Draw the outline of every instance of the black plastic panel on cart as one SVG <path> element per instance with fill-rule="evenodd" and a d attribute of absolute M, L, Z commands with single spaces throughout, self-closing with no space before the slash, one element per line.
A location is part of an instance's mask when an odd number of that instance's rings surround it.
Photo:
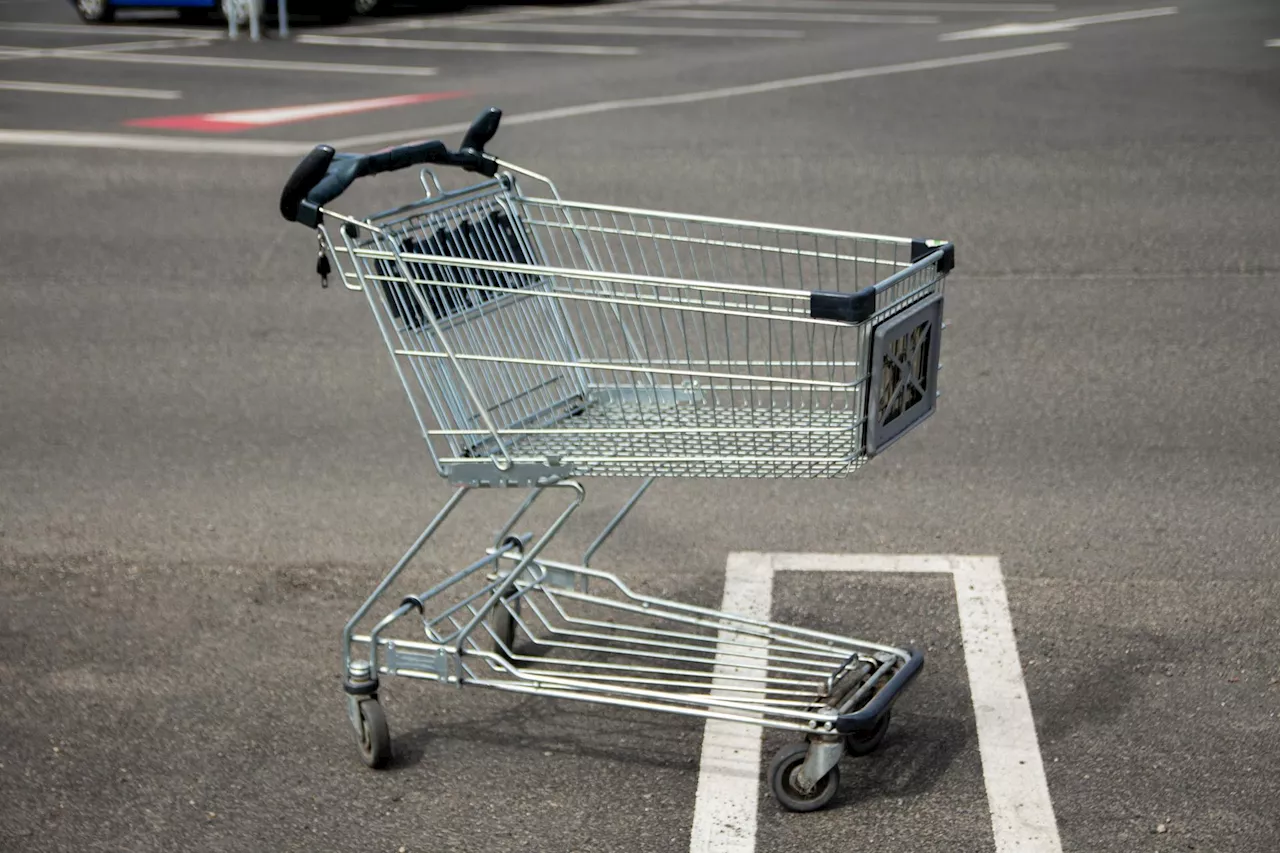
<path fill-rule="evenodd" d="M 873 334 L 866 443 L 868 456 L 881 452 L 932 414 L 936 408 L 938 371 L 941 341 L 943 296 L 936 295 L 915 304 L 879 324 Z"/>

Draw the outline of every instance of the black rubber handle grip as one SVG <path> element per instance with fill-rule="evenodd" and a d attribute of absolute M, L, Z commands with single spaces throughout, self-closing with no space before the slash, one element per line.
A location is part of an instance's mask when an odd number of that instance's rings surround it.
<path fill-rule="evenodd" d="M 315 185 L 323 179 L 335 155 L 335 149 L 327 145 L 318 145 L 299 162 L 285 183 L 280 199 L 280 212 L 287 221 L 297 221 L 298 207 Z"/>
<path fill-rule="evenodd" d="M 461 146 L 462 151 L 473 150 L 478 153 L 483 152 L 485 145 L 496 135 L 502 115 L 501 110 L 495 107 L 490 107 L 474 120 L 463 139 Z"/>
<path fill-rule="evenodd" d="M 489 108 L 474 121 L 464 137 L 462 149 L 452 153 L 443 142 L 434 140 L 408 144 L 365 155 L 336 153 L 332 146 L 318 145 L 304 157 L 287 180 L 280 199 L 280 212 L 287 221 L 295 221 L 312 228 L 319 224 L 321 207 L 337 198 L 358 178 L 430 163 L 451 165 L 492 177 L 497 173 L 497 161 L 482 149 L 496 133 L 501 116 L 499 108 Z"/>
<path fill-rule="evenodd" d="M 358 178 L 430 163 L 450 163 L 452 155 L 441 141 L 429 141 L 394 148 L 366 155 L 336 155 L 323 178 L 306 195 L 305 201 L 317 207 L 323 206 L 338 197 Z"/>

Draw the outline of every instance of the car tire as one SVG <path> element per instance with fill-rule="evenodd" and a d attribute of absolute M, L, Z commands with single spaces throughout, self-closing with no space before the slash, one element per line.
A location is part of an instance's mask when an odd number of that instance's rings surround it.
<path fill-rule="evenodd" d="M 87 23 L 110 23 L 114 20 L 115 10 L 108 0 L 75 0 L 75 8 L 79 17 Z"/>
<path fill-rule="evenodd" d="M 356 0 L 327 0 L 321 6 L 319 13 L 320 22 L 324 25 L 339 25 L 348 22 L 355 12 L 356 8 Z"/>

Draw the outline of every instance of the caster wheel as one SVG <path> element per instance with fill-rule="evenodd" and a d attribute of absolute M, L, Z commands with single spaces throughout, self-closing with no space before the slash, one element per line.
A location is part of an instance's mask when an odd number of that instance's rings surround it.
<path fill-rule="evenodd" d="M 890 723 L 890 714 L 887 710 L 879 719 L 874 728 L 860 733 L 845 735 L 845 749 L 847 754 L 858 756 L 865 756 L 871 754 L 881 745 Z"/>
<path fill-rule="evenodd" d="M 839 766 L 835 766 L 810 790 L 803 790 L 798 776 L 798 772 L 806 757 L 808 750 L 807 743 L 795 743 L 784 747 L 777 753 L 770 766 L 769 773 L 770 788 L 777 801 L 787 810 L 795 812 L 809 812 L 819 810 L 827 805 L 838 790 L 840 778 Z"/>
<path fill-rule="evenodd" d="M 496 636 L 493 642 L 493 651 L 505 657 L 510 657 L 514 652 L 516 632 L 516 621 L 511 611 L 505 606 L 499 604 L 490 613 L 490 627 Z M 513 605 L 518 607 L 518 603 Z"/>
<path fill-rule="evenodd" d="M 369 699 L 359 703 L 360 722 L 359 745 L 362 758 L 365 764 L 374 769 L 383 769 L 388 763 L 391 756 L 391 743 L 387 721 L 379 702 L 375 699 Z"/>

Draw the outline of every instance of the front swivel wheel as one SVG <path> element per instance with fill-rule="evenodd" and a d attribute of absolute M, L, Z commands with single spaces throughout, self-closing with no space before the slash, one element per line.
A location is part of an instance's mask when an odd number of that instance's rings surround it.
<path fill-rule="evenodd" d="M 839 788 L 840 776 L 839 766 L 834 766 L 813 786 L 808 785 L 800 772 L 809 750 L 808 744 L 802 742 L 788 745 L 779 750 L 769 767 L 769 783 L 773 795 L 785 809 L 795 812 L 812 812 L 823 808 L 831 801 Z"/>
<path fill-rule="evenodd" d="M 367 766 L 376 769 L 386 768 L 391 756 L 391 742 L 387 720 L 378 700 L 370 698 L 359 702 L 359 718 L 360 722 L 357 740 L 362 759 Z"/>

